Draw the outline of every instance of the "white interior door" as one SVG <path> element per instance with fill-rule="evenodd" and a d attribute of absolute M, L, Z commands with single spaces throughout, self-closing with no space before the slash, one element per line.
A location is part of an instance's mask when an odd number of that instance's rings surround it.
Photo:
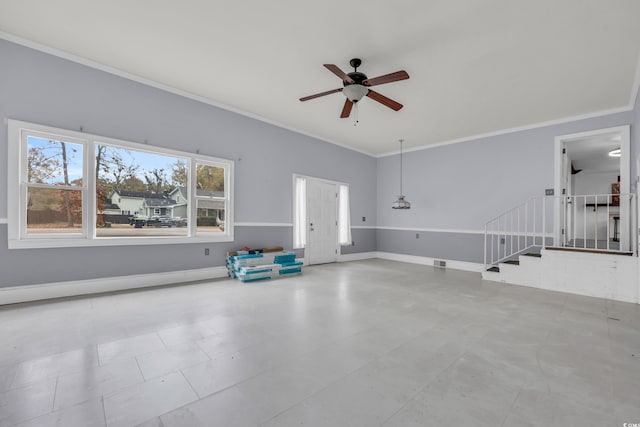
<path fill-rule="evenodd" d="M 319 180 L 312 179 L 308 179 L 307 184 L 307 199 L 308 235 L 305 253 L 308 264 L 318 264 L 336 262 L 337 260 L 338 239 L 337 228 L 337 187 L 335 184 Z"/>

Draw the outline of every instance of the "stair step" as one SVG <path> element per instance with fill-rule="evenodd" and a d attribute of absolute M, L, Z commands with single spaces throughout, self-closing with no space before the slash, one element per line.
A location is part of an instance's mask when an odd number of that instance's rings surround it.
<path fill-rule="evenodd" d="M 503 262 L 506 264 L 516 265 L 520 265 L 520 262 L 517 260 L 510 260 Z"/>
<path fill-rule="evenodd" d="M 500 272 L 499 267 L 493 266 L 495 267 L 492 267 L 486 270 L 489 272 Z"/>
<path fill-rule="evenodd" d="M 542 256 L 541 254 L 537 253 L 527 253 L 522 255 L 526 256 L 535 257 L 541 258 Z"/>
<path fill-rule="evenodd" d="M 597 254 L 617 255 L 628 256 L 633 256 L 633 252 L 627 251 L 611 251 L 592 249 L 579 248 L 569 247 L 546 247 L 547 250 L 561 251 L 572 252 L 579 252 Z"/>

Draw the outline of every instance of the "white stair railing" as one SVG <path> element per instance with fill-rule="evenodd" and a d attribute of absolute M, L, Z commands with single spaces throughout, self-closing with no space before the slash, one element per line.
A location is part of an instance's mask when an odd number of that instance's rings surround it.
<path fill-rule="evenodd" d="M 550 217 L 548 210 L 546 197 L 533 197 L 523 203 L 486 222 L 484 232 L 484 258 L 485 268 L 496 265 L 530 249 L 536 247 L 541 247 L 545 245 L 545 240 L 548 236 L 546 232 Z"/>
<path fill-rule="evenodd" d="M 637 245 L 635 233 L 627 231 L 636 229 L 637 222 L 636 207 L 633 194 L 592 194 L 594 195 L 550 196 L 534 197 L 487 222 L 484 229 L 484 261 L 486 269 L 513 258 L 528 251 L 535 251 L 550 246 L 613 252 L 634 252 Z"/>

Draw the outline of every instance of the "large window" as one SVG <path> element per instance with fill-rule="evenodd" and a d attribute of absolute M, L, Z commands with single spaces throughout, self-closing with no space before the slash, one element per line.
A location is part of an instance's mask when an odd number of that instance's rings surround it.
<path fill-rule="evenodd" d="M 10 120 L 9 125 L 9 248 L 168 243 L 182 243 L 197 241 L 233 241 L 232 191 L 233 161 L 160 148 Z"/>

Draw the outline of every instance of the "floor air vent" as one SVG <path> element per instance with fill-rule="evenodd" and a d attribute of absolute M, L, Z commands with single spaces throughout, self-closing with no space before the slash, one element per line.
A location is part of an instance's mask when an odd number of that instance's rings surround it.
<path fill-rule="evenodd" d="M 446 268 L 446 261 L 440 260 L 434 260 L 434 266 L 437 267 Z"/>

